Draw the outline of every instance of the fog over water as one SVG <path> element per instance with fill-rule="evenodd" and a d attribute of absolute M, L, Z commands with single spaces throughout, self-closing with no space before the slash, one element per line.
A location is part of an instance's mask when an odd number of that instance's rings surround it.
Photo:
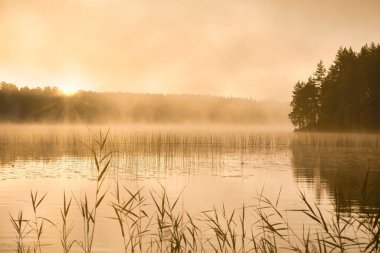
<path fill-rule="evenodd" d="M 380 1 L 337 0 L 333 1 L 273 0 L 138 0 L 0 0 L 0 252 L 86 252 L 195 252 L 321 252 L 374 253 L 380 250 L 380 108 L 380 43 Z"/>
<path fill-rule="evenodd" d="M 180 195 L 178 210 L 198 217 L 204 211 L 216 206 L 220 210 L 224 206 L 230 211 L 243 205 L 257 205 L 257 197 L 261 194 L 275 202 L 282 211 L 304 208 L 299 192 L 306 194 L 308 200 L 318 205 L 326 215 L 336 208 L 344 214 L 354 211 L 359 213 L 380 208 L 380 189 L 376 183 L 380 173 L 380 136 L 373 134 L 326 134 L 294 133 L 288 128 L 281 127 L 217 125 L 117 125 L 106 126 L 96 125 L 1 125 L 0 144 L 0 224 L 0 251 L 13 252 L 14 248 L 12 227 L 9 221 L 9 212 L 15 217 L 19 209 L 29 218 L 32 212 L 29 196 L 31 191 L 48 194 L 38 212 L 57 224 L 61 224 L 59 211 L 62 206 L 62 192 L 81 200 L 85 195 L 93 196 L 97 178 L 96 163 L 90 148 L 98 145 L 95 141 L 100 131 L 104 133 L 110 129 L 104 153 L 112 152 L 112 160 L 104 185 L 107 192 L 104 204 L 100 205 L 94 247 L 95 251 L 107 250 L 111 252 L 120 251 L 123 247 L 116 221 L 108 218 L 115 216 L 109 203 L 115 200 L 115 187 L 119 184 L 130 191 L 142 188 L 148 204 L 146 210 L 151 216 L 155 208 L 149 196 L 149 191 L 158 192 L 165 188 L 172 202 Z M 302 235 L 305 226 L 315 228 L 316 224 L 299 214 L 289 211 L 287 219 L 296 233 Z M 42 240 L 50 245 L 44 249 L 57 251 L 61 248 L 58 239 L 59 233 L 55 227 L 47 227 Z M 69 219 L 75 223 L 72 238 L 82 238 L 80 209 L 74 204 Z M 368 191 L 372 193 L 370 201 L 363 200 L 361 189 L 369 166 L 370 172 Z M 252 213 L 247 211 L 247 224 L 254 224 Z M 216 239 L 205 230 L 203 236 Z M 79 247 L 74 247 L 72 252 L 81 252 Z"/>

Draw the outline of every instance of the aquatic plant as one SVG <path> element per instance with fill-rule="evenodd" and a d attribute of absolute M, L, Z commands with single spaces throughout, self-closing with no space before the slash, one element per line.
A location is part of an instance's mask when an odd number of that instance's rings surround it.
<path fill-rule="evenodd" d="M 252 203 L 247 204 L 243 203 L 241 208 L 230 210 L 224 205 L 192 214 L 178 208 L 182 192 L 172 201 L 163 185 L 158 191 L 140 188 L 133 190 L 126 185 L 121 185 L 116 179 L 114 192 L 103 186 L 112 160 L 112 153 L 105 148 L 109 132 L 104 135 L 101 132 L 90 149 L 92 153 L 96 170 L 96 184 L 92 202 L 86 193 L 82 198 L 72 195 L 68 199 L 64 191 L 61 212 L 62 225 L 58 226 L 45 217 L 40 217 L 38 213 L 46 195 L 40 195 L 36 192 L 30 191 L 33 213 L 33 217 L 27 219 L 21 209 L 17 217 L 11 215 L 10 219 L 16 234 L 16 249 L 18 253 L 36 252 L 41 253 L 44 246 L 41 239 L 47 223 L 59 229 L 62 252 L 68 253 L 76 246 L 85 253 L 93 252 L 94 236 L 98 217 L 97 212 L 100 207 L 109 208 L 114 215 L 106 218 L 115 221 L 119 229 L 125 252 L 253 252 L 257 253 L 276 252 L 305 252 L 309 253 L 346 252 L 379 252 L 380 244 L 380 210 L 371 209 L 343 212 L 339 207 L 341 199 L 336 191 L 334 210 L 323 210 L 318 204 L 311 202 L 303 191 L 298 192 L 304 208 L 284 211 L 278 207 L 281 200 L 281 191 L 273 202 L 261 192 L 254 197 Z M 83 224 L 83 239 L 70 237 L 75 225 L 69 222 L 69 215 L 74 199 L 80 212 Z M 287 218 L 290 212 L 299 214 L 308 219 L 301 232 L 293 227 Z M 370 174 L 368 170 L 361 189 L 363 203 L 370 200 L 371 194 L 368 183 Z M 112 193 L 114 199 L 106 205 L 102 204 L 108 193 Z"/>

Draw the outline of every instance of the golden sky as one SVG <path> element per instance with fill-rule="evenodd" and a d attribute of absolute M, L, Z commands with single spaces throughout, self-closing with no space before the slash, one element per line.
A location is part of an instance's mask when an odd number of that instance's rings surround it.
<path fill-rule="evenodd" d="M 262 99 L 290 100 L 292 87 L 296 81 L 306 79 L 313 71 L 319 59 L 330 65 L 339 46 L 352 46 L 356 51 L 366 42 L 380 42 L 380 1 L 354 1 L 350 0 L 332 1 L 285 0 L 281 1 L 253 0 L 109 0 L 0 0 L 0 80 L 33 87 L 50 85 L 68 89 L 87 89 L 105 91 L 118 91 L 160 93 L 184 93 L 247 97 Z"/>

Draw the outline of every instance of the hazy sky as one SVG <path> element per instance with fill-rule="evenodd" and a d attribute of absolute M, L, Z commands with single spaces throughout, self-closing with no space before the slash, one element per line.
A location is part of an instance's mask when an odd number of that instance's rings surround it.
<path fill-rule="evenodd" d="M 352 1 L 348 0 L 334 1 L 313 1 L 223 0 L 74 0 L 0 0 L 0 80 L 28 86 L 52 86 L 98 90 L 161 93 L 188 93 L 248 97 L 259 99 L 276 99 L 284 101 L 290 100 L 292 87 L 296 81 L 306 79 L 314 70 L 319 59 L 330 65 L 339 46 L 352 46 L 356 51 L 366 42 L 380 42 L 380 1 Z"/>

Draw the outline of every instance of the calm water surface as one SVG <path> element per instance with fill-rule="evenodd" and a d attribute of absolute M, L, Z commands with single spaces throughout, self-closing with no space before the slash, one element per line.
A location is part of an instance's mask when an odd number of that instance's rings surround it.
<path fill-rule="evenodd" d="M 189 127 L 112 127 L 105 148 L 113 154 L 111 165 L 104 187 L 111 193 L 115 190 L 116 182 L 130 189 L 142 188 L 148 197 L 150 191 L 160 191 L 161 185 L 165 187 L 171 199 L 175 199 L 183 190 L 178 207 L 194 215 L 213 206 L 220 207 L 224 204 L 230 210 L 254 203 L 259 193 L 263 192 L 269 199 L 276 201 L 280 193 L 279 204 L 281 210 L 298 209 L 304 207 L 299 197 L 299 191 L 304 192 L 310 200 L 318 204 L 326 211 L 332 210 L 337 203 L 335 197 L 339 196 L 338 208 L 344 212 L 355 209 L 380 207 L 380 187 L 377 182 L 380 178 L 380 137 L 376 135 L 334 134 L 298 134 L 288 131 L 242 128 L 227 128 L 221 127 L 205 128 Z M 31 190 L 47 195 L 40 209 L 40 215 L 48 217 L 57 224 L 60 224 L 60 209 L 62 205 L 64 191 L 78 199 L 87 194 L 94 194 L 96 171 L 93 157 L 86 146 L 92 146 L 98 129 L 107 130 L 101 127 L 12 126 L 1 126 L 0 138 L 0 252 L 15 252 L 15 234 L 9 219 L 9 214 L 16 215 L 21 208 L 27 216 L 32 214 L 29 195 Z M 112 194 L 108 194 L 100 210 L 95 236 L 94 252 L 121 252 L 123 248 L 117 222 L 109 218 L 114 216 L 108 203 L 113 200 Z M 49 227 L 42 240 L 48 244 L 46 251 L 60 251 L 59 234 L 57 228 Z M 369 188 L 373 195 L 369 202 L 363 203 L 360 190 L 369 167 Z M 289 222 L 301 231 L 303 224 L 309 222 L 297 214 L 290 212 L 288 216 Z M 76 224 L 80 224 L 80 213 L 74 205 L 70 220 Z M 81 227 L 75 227 L 72 236 L 76 239 L 81 239 Z M 80 250 L 74 247 L 74 252 Z"/>

